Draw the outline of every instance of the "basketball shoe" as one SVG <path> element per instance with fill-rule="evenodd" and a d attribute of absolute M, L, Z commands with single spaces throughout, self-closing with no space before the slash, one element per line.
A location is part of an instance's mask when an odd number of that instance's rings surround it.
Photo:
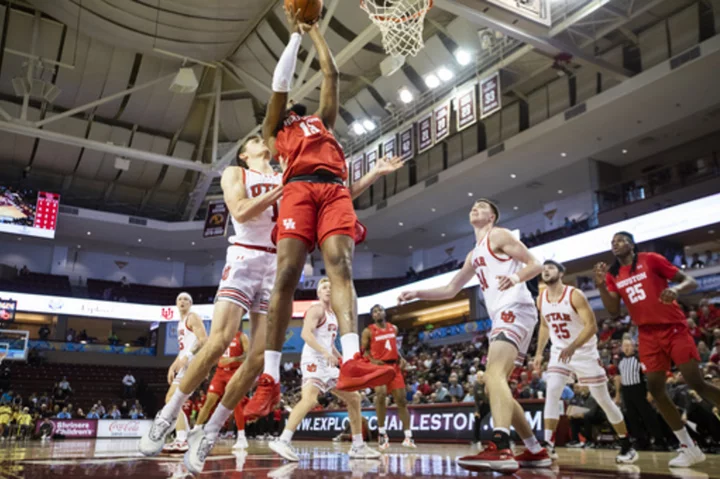
<path fill-rule="evenodd" d="M 368 388 L 372 388 L 390 383 L 394 378 L 396 374 L 394 366 L 388 365 L 379 365 L 373 364 L 366 358 L 357 352 L 352 359 L 343 363 L 340 369 L 339 379 L 336 386 L 338 390 L 345 391 L 356 391 Z"/>
<path fill-rule="evenodd" d="M 538 453 L 531 453 L 529 449 L 525 449 L 521 454 L 515 456 L 516 461 L 518 462 L 519 466 L 526 468 L 542 468 L 551 467 L 552 461 L 546 449 L 542 448 Z"/>
<path fill-rule="evenodd" d="M 244 409 L 244 413 L 246 421 L 253 421 L 259 418 L 267 416 L 277 405 L 281 400 L 280 385 L 268 374 L 262 374 L 259 379 L 255 393 L 250 399 Z"/>
<path fill-rule="evenodd" d="M 488 442 L 483 451 L 476 455 L 466 456 L 457 459 L 457 463 L 465 469 L 478 472 L 490 470 L 506 473 L 514 473 L 519 469 L 519 465 L 511 449 L 509 448 L 498 449 L 498 446 L 493 442 Z"/>

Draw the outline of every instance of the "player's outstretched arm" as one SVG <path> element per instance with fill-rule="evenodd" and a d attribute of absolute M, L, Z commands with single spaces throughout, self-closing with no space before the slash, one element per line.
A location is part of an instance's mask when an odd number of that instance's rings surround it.
<path fill-rule="evenodd" d="M 324 308 L 319 304 L 311 307 L 306 313 L 303 323 L 303 327 L 301 333 L 301 337 L 307 345 L 324 356 L 330 366 L 337 366 L 337 359 L 332 352 L 325 349 L 317 340 L 314 334 L 315 330 L 325 314 Z"/>
<path fill-rule="evenodd" d="M 436 288 L 425 290 L 409 291 L 405 291 L 401 293 L 398 299 L 399 303 L 407 302 L 415 299 L 428 300 L 439 300 L 450 299 L 454 297 L 461 291 L 464 286 L 474 276 L 474 269 L 472 266 L 472 253 L 469 253 L 461 269 L 453 278 L 448 285 Z"/>
<path fill-rule="evenodd" d="M 596 318 L 584 294 L 577 289 L 573 289 L 570 298 L 571 305 L 575 308 L 583 324 L 583 328 L 577 338 L 566 348 L 561 352 L 559 357 L 561 361 L 568 362 L 576 350 L 581 347 L 597 334 L 598 330 Z"/>
<path fill-rule="evenodd" d="M 515 274 L 508 277 L 502 276 L 498 278 L 498 287 L 500 291 L 506 290 L 520 283 L 528 281 L 539 275 L 542 271 L 542 265 L 538 259 L 531 253 L 525 245 L 512 235 L 510 231 L 504 228 L 493 228 L 490 233 L 490 241 L 493 246 L 503 253 L 509 256 L 513 259 L 525 264 L 526 266 Z"/>
<path fill-rule="evenodd" d="M 383 365 L 385 364 L 381 361 L 373 359 L 371 351 L 371 344 L 372 334 L 369 328 L 364 328 L 361 339 L 361 349 L 363 352 L 364 357 L 368 359 L 371 363 L 376 364 Z"/>
<path fill-rule="evenodd" d="M 608 271 L 608 264 L 601 262 L 594 265 L 594 280 L 604 306 L 611 316 L 616 317 L 620 315 L 620 297 L 613 278 Z"/>
<path fill-rule="evenodd" d="M 231 215 L 239 223 L 243 223 L 254 218 L 279 201 L 282 196 L 282 186 L 279 186 L 274 189 L 254 198 L 248 198 L 245 187 L 243 171 L 241 167 L 229 167 L 223 173 L 221 179 L 221 185 L 223 192 L 223 197 Z"/>
<path fill-rule="evenodd" d="M 373 169 L 356 182 L 353 183 L 350 187 L 350 192 L 353 200 L 357 198 L 381 177 L 393 172 L 402 167 L 404 163 L 400 157 L 389 158 L 385 157 L 377 161 L 377 162 Z"/>
<path fill-rule="evenodd" d="M 327 129 L 334 129 L 337 117 L 339 113 L 339 71 L 334 58 L 316 23 L 309 31 L 309 35 L 316 49 L 318 58 L 323 76 L 321 86 L 319 110 L 315 114 L 320 117 L 325 125 Z"/>
<path fill-rule="evenodd" d="M 533 367 L 539 372 L 542 365 L 544 351 L 549 340 L 549 329 L 546 320 L 542 315 L 541 306 L 541 297 L 538 297 L 536 302 L 538 310 L 540 314 L 540 325 L 538 333 L 538 336 L 536 354 L 533 363 Z"/>

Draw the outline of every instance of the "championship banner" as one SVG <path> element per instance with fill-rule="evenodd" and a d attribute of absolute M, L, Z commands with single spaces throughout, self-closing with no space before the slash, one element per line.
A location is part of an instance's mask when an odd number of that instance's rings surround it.
<path fill-rule="evenodd" d="M 498 71 L 495 74 L 480 81 L 480 102 L 481 120 L 501 110 L 502 106 L 501 103 L 500 76 Z"/>
<path fill-rule="evenodd" d="M 214 200 L 209 202 L 208 209 L 205 221 L 203 233 L 203 238 L 223 237 L 226 233 L 229 216 L 229 212 L 223 200 Z"/>
<path fill-rule="evenodd" d="M 394 133 L 390 138 L 386 139 L 383 144 L 383 156 L 388 158 L 392 158 L 398 155 L 397 144 L 397 137 Z"/>
<path fill-rule="evenodd" d="M 472 442 L 475 408 L 473 403 L 445 404 L 419 405 L 409 405 L 410 420 L 413 437 L 416 441 L 462 443 Z M 349 427 L 349 419 L 346 410 L 324 410 L 326 411 L 311 412 L 302 420 L 293 437 L 300 439 L 325 440 L 333 438 Z M 537 438 L 543 440 L 543 415 L 544 400 L 531 400 L 519 401 Z M 403 426 L 396 407 L 387 408 L 386 429 L 389 436 L 398 439 L 403 437 Z M 491 414 L 486 414 L 481 420 L 481 439 L 490 441 L 493 429 Z M 368 422 L 368 428 L 376 433 L 378 427 L 375 408 L 362 409 L 362 415 Z M 513 431 L 513 436 L 518 442 L 517 434 Z"/>
<path fill-rule="evenodd" d="M 138 438 L 143 436 L 150 428 L 153 422 L 152 420 L 143 420 L 122 419 L 118 420 L 97 420 L 97 438 Z"/>
<path fill-rule="evenodd" d="M 365 156 L 367 168 L 367 171 L 370 172 L 374 168 L 378 158 L 378 150 L 377 146 L 367 152 L 366 152 Z"/>
<path fill-rule="evenodd" d="M 475 123 L 477 120 L 477 113 L 475 97 L 475 89 L 474 87 L 466 92 L 456 97 L 457 125 L 457 131 L 460 131 Z"/>
<path fill-rule="evenodd" d="M 432 122 L 433 116 L 432 111 L 425 116 L 420 119 L 417 124 L 418 126 L 418 153 L 422 153 L 433 147 Z"/>
<path fill-rule="evenodd" d="M 450 131 L 449 127 L 450 115 L 450 103 L 449 101 L 438 107 L 434 111 L 435 126 L 434 130 L 435 134 L 435 141 L 436 143 L 442 140 L 448 136 Z"/>
<path fill-rule="evenodd" d="M 413 133 L 414 125 L 410 125 L 406 130 L 401 131 L 399 135 L 400 141 L 399 155 L 403 161 L 410 160 L 414 156 Z"/>
<path fill-rule="evenodd" d="M 58 435 L 67 438 L 95 438 L 97 431 L 97 420 L 78 419 L 49 419 L 47 423 L 43 420 L 37 420 L 34 433 L 38 435 L 43 434 L 52 437 Z"/>
<path fill-rule="evenodd" d="M 352 165 L 352 179 L 353 183 L 361 179 L 363 175 L 363 166 L 365 155 L 362 153 L 357 155 L 353 158 Z"/>

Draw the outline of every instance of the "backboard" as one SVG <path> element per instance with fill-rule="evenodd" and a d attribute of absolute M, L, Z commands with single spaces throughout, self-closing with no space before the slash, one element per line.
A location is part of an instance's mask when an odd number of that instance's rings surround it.
<path fill-rule="evenodd" d="M 551 26 L 551 21 L 549 4 L 549 0 L 486 0 L 487 2 L 498 6 L 531 20 L 547 26 Z"/>
<path fill-rule="evenodd" d="M 27 361 L 28 349 L 29 332 L 25 330 L 12 330 L 0 329 L 0 353 L 5 353 L 7 348 L 7 354 L 3 361 Z"/>

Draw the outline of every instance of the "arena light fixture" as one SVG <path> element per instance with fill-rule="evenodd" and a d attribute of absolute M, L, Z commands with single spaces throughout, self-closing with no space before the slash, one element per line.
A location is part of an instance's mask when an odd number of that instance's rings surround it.
<path fill-rule="evenodd" d="M 92 234 L 89 230 L 87 233 L 88 237 L 89 236 Z"/>
<path fill-rule="evenodd" d="M 473 196 L 473 193 L 472 192 L 468 192 L 468 196 L 471 197 Z"/>
<path fill-rule="evenodd" d="M 138 243 L 142 243 L 142 238 L 138 238 Z"/>
<path fill-rule="evenodd" d="M 519 207 L 518 206 L 514 206 L 513 209 L 515 211 L 519 210 Z"/>
<path fill-rule="evenodd" d="M 365 119 L 362 123 L 363 128 L 368 132 L 372 132 L 376 129 L 376 125 L 373 121 L 369 119 Z"/>
<path fill-rule="evenodd" d="M 627 154 L 628 152 L 628 150 L 627 149 L 623 149 L 622 152 L 622 154 Z"/>
<path fill-rule="evenodd" d="M 443 233 L 442 232 L 441 237 L 445 237 L 446 235 L 447 234 Z"/>
<path fill-rule="evenodd" d="M 437 74 L 440 79 L 444 82 L 448 82 L 454 78 L 454 74 L 451 70 L 446 67 L 443 66 L 438 69 Z"/>
<path fill-rule="evenodd" d="M 563 152 L 561 153 L 561 157 L 567 157 L 567 153 Z"/>
<path fill-rule="evenodd" d="M 561 189 L 559 189 L 558 192 L 558 194 L 563 194 L 563 190 Z"/>
<path fill-rule="evenodd" d="M 440 81 L 436 75 L 431 73 L 425 77 L 425 82 L 428 88 L 433 89 L 437 88 L 440 84 Z"/>
<path fill-rule="evenodd" d="M 414 248 L 412 247 L 414 246 L 410 245 L 407 247 L 412 250 Z"/>
<path fill-rule="evenodd" d="M 464 66 L 468 65 L 472 61 L 472 57 L 469 51 L 462 48 L 458 48 L 455 52 L 454 56 L 459 65 Z"/>
<path fill-rule="evenodd" d="M 399 92 L 399 97 L 402 102 L 406 104 L 413 102 L 414 96 L 412 93 L 408 88 L 404 87 Z"/>
<path fill-rule="evenodd" d="M 361 123 L 356 121 L 351 126 L 353 133 L 357 135 L 362 135 L 366 133 L 365 129 Z"/>
<path fill-rule="evenodd" d="M 510 174 L 510 176 L 512 179 L 516 179 L 517 177 L 517 175 L 513 173 L 514 174 Z"/>
<path fill-rule="evenodd" d="M 431 208 L 431 212 L 436 212 L 436 208 Z"/>
<path fill-rule="evenodd" d="M 404 223 L 403 222 L 399 222 L 398 225 L 400 226 L 404 226 Z"/>
<path fill-rule="evenodd" d="M 191 245 L 194 246 L 197 244 L 193 241 L 192 243 L 191 241 Z"/>

